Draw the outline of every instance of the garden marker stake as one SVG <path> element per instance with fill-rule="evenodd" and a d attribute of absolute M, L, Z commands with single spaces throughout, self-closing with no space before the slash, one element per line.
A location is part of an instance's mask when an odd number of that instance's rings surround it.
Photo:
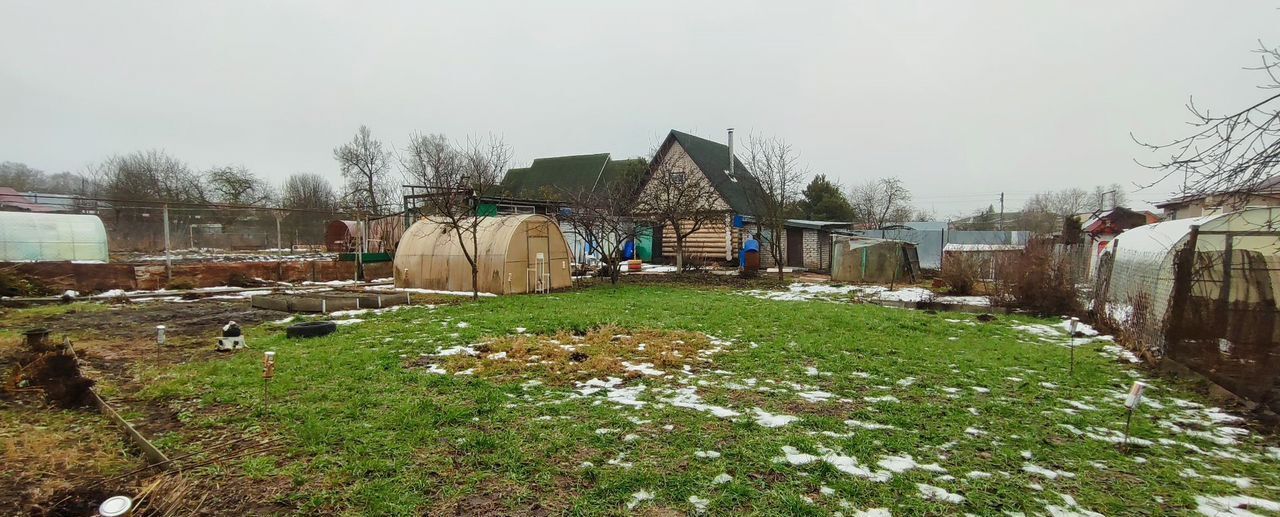
<path fill-rule="evenodd" d="M 1124 404 L 1128 412 L 1126 421 L 1125 432 L 1125 436 L 1123 444 L 1123 448 L 1127 450 L 1128 448 L 1131 424 L 1133 415 L 1137 408 L 1141 402 L 1143 392 L 1147 385 L 1141 382 L 1135 381 L 1132 386 Z"/>
<path fill-rule="evenodd" d="M 269 392 L 268 388 L 270 380 L 273 378 L 275 366 L 275 351 L 264 351 L 263 366 L 263 375 L 264 389 L 263 394 L 264 408 L 269 402 Z"/>
<path fill-rule="evenodd" d="M 156 342 L 157 346 L 156 350 L 157 356 L 157 361 L 159 361 L 162 348 L 165 342 L 165 325 L 157 325 L 156 328 L 157 333 L 156 336 Z"/>
<path fill-rule="evenodd" d="M 1070 355 L 1070 363 L 1069 374 L 1074 375 L 1074 349 L 1075 347 L 1074 342 L 1078 324 L 1080 319 L 1076 317 L 1071 317 L 1069 324 L 1069 329 L 1070 339 L 1069 343 Z"/>

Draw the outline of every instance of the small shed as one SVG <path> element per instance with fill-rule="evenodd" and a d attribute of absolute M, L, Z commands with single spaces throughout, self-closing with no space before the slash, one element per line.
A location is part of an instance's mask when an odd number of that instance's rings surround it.
<path fill-rule="evenodd" d="M 903 241 L 853 236 L 835 236 L 833 243 L 831 277 L 833 281 L 871 283 L 913 282 L 920 278 L 919 261 L 916 246 L 909 242 Z"/>
<path fill-rule="evenodd" d="M 90 215 L 0 211 L 0 261 L 17 262 L 35 262 L 66 261 L 106 263 L 109 259 L 106 229 L 99 217 Z"/>
<path fill-rule="evenodd" d="M 480 218 L 476 234 L 479 291 L 497 294 L 510 294 L 543 291 L 571 286 L 569 247 L 557 223 L 544 215 L 526 214 Z M 396 287 L 456 291 L 472 291 L 471 266 L 463 252 L 472 250 L 470 241 L 464 248 L 456 233 L 440 221 L 426 217 L 413 224 L 405 233 L 396 251 L 394 262 L 394 277 Z M 469 233 L 464 236 L 469 241 L 471 237 Z"/>

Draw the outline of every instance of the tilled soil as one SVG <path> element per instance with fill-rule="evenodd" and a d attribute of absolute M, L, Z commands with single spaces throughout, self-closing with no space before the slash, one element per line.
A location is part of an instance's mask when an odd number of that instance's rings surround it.
<path fill-rule="evenodd" d="M 83 375 L 99 384 L 113 387 L 106 399 L 144 435 L 153 440 L 166 433 L 183 429 L 174 409 L 133 395 L 143 388 L 138 378 L 140 368 L 163 367 L 194 361 L 217 360 L 223 356 L 213 348 L 222 326 L 230 320 L 249 328 L 261 323 L 285 318 L 285 313 L 250 308 L 248 300 L 204 300 L 190 302 L 150 302 L 113 305 L 110 309 L 40 315 L 0 311 L 0 319 L 14 330 L 42 327 L 52 330 L 51 340 L 61 342 L 65 334 L 78 354 Z M 64 449 L 22 456 L 22 462 L 0 465 L 0 514 L 85 515 L 108 495 L 132 494 L 155 473 L 149 472 L 116 480 L 107 479 L 94 464 L 75 465 L 76 461 L 91 463 L 97 460 Z M 35 422 L 50 414 L 49 423 L 39 422 L 22 433 L 50 433 L 46 444 L 56 449 L 69 444 L 78 433 L 97 433 L 91 440 L 127 443 L 119 453 L 130 471 L 146 463 L 114 424 L 101 424 L 95 408 L 61 409 L 44 402 L 40 394 L 23 392 L 0 402 L 0 408 L 19 422 Z M 249 513 L 288 511 L 255 497 L 251 486 L 243 486 L 240 494 L 220 504 L 200 508 L 194 513 L 218 513 L 239 508 Z M 11 372 L 24 354 L 18 337 L 0 342 L 0 371 Z M 95 422 L 92 428 L 59 429 L 55 427 L 66 419 L 47 412 L 72 411 Z M 166 346 L 156 347 L 156 325 L 166 325 Z M 0 433 L 10 446 L 34 439 L 29 436 L 13 437 Z M 43 470 L 39 488 L 32 486 L 29 469 Z M 239 484 L 235 478 L 221 481 L 224 490 Z M 194 429 L 190 436 L 202 435 Z M 209 497 L 224 498 L 212 492 Z"/>

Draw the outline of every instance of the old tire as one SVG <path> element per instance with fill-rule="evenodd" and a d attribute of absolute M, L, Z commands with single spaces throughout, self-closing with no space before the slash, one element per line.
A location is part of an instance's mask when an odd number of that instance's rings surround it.
<path fill-rule="evenodd" d="M 331 321 L 314 321 L 312 322 L 305 322 L 292 325 L 286 328 L 286 336 L 289 338 L 308 338 L 325 336 L 336 331 L 337 325 Z"/>

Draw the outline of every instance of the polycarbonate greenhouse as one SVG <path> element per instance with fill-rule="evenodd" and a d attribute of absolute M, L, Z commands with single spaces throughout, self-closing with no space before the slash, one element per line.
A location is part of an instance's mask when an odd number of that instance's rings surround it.
<path fill-rule="evenodd" d="M 108 261 L 108 242 L 105 227 L 97 216 L 87 215 L 15 212 L 0 212 L 0 261 L 13 262 L 39 262 L 56 261 L 99 262 L 104 263 Z"/>
<path fill-rule="evenodd" d="M 1280 208 L 1265 207 L 1157 223 L 1128 230 L 1114 239 L 1101 254 L 1095 292 L 1095 311 L 1113 321 L 1148 357 L 1172 360 L 1199 373 L 1236 394 L 1253 401 L 1280 405 L 1280 346 L 1280 310 L 1276 307 L 1280 292 Z"/>
<path fill-rule="evenodd" d="M 556 222 L 542 215 L 481 216 L 476 233 L 479 291 L 497 294 L 536 292 L 570 286 L 569 249 L 564 236 Z M 471 266 L 465 254 L 473 250 L 470 232 L 465 232 L 465 250 L 454 229 L 439 221 L 425 218 L 413 224 L 402 237 L 394 258 L 394 280 L 397 287 L 452 291 L 472 291 Z"/>

